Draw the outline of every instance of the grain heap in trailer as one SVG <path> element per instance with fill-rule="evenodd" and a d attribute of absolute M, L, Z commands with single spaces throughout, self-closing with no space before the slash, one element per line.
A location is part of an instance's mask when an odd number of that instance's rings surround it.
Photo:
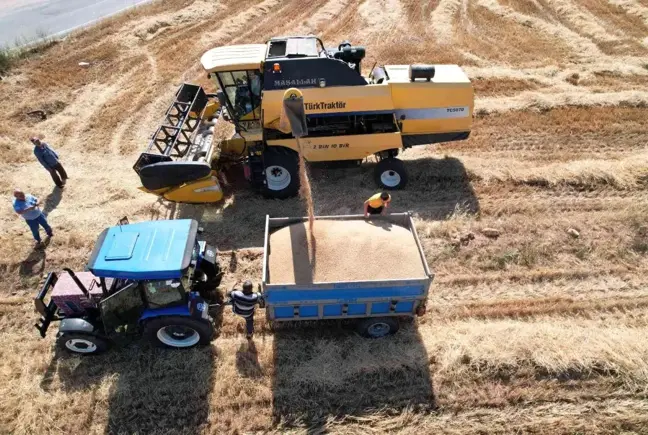
<path fill-rule="evenodd" d="M 234 165 L 243 165 L 245 176 L 252 185 L 270 198 L 285 198 L 295 195 L 299 188 L 297 144 L 290 131 L 280 125 L 283 95 L 286 89 L 296 87 L 303 91 L 309 136 L 302 140 L 304 158 L 310 162 L 346 161 L 359 163 L 371 155 L 378 159 L 374 175 L 377 185 L 390 189 L 403 188 L 407 182 L 407 171 L 397 155 L 410 146 L 467 139 L 470 134 L 474 99 L 472 85 L 463 70 L 458 65 L 389 65 L 373 67 L 368 77 L 361 76 L 361 63 L 365 56 L 365 49 L 345 41 L 335 49 L 326 49 L 320 39 L 312 36 L 273 37 L 267 43 L 219 47 L 208 51 L 201 58 L 202 65 L 219 90 L 216 94 L 208 94 L 199 85 L 183 84 L 144 153 L 140 155 L 134 167 L 140 178 L 143 190 L 173 201 L 198 203 L 219 201 L 224 196 L 218 178 L 220 172 Z M 217 123 L 222 118 L 234 124 L 236 132 L 230 139 L 214 140 L 214 130 Z"/>

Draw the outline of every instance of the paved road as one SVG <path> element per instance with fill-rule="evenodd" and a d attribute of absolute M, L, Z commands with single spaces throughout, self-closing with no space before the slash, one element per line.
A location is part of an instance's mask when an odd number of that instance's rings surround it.
<path fill-rule="evenodd" d="M 20 45 L 27 41 L 31 41 L 42 38 L 44 36 L 60 35 L 98 20 L 139 4 L 145 3 L 151 0 L 0 0 L 0 46 L 7 45 L 11 46 L 17 43 Z"/>

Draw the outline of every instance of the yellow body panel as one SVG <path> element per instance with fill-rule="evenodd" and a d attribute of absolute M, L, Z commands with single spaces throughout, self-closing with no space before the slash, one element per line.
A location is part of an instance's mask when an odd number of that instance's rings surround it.
<path fill-rule="evenodd" d="M 364 135 L 331 136 L 327 137 L 305 137 L 300 139 L 303 150 L 304 158 L 308 161 L 325 161 L 348 160 L 356 160 L 363 159 L 375 153 L 391 149 L 397 149 L 402 147 L 402 142 L 400 133 L 388 133 Z M 297 143 L 295 139 L 287 139 L 283 140 L 267 140 L 268 146 L 283 146 L 298 151 Z"/>
<path fill-rule="evenodd" d="M 429 82 L 422 80 L 411 82 L 409 78 L 409 65 L 397 65 L 384 67 L 389 75 L 389 82 L 396 116 L 401 124 L 401 131 L 404 135 L 409 134 L 427 134 L 470 131 L 472 126 L 472 117 L 474 102 L 474 93 L 471 83 L 461 68 L 455 65 L 435 65 L 435 77 Z"/>
<path fill-rule="evenodd" d="M 375 85 L 315 88 L 307 88 L 301 89 L 304 99 L 306 115 L 313 114 L 339 113 L 350 112 L 361 112 L 390 111 L 394 109 L 390 87 L 386 84 Z M 285 90 L 263 91 L 262 105 L 264 116 L 264 128 L 276 128 L 281 115 L 284 94 Z"/>
<path fill-rule="evenodd" d="M 179 186 L 166 189 L 160 189 L 153 191 L 140 187 L 139 189 L 145 192 L 155 194 L 173 202 L 190 203 L 208 203 L 220 201 L 223 197 L 223 193 L 214 171 L 211 175 L 195 181 L 183 184 Z"/>
<path fill-rule="evenodd" d="M 208 120 L 212 118 L 221 107 L 220 103 L 217 101 L 210 101 L 206 106 L 204 110 L 203 109 L 202 119 Z"/>
<path fill-rule="evenodd" d="M 232 138 L 224 140 L 220 142 L 220 148 L 222 153 L 241 155 L 243 154 L 246 148 L 246 140 L 242 137 L 232 137 Z"/>

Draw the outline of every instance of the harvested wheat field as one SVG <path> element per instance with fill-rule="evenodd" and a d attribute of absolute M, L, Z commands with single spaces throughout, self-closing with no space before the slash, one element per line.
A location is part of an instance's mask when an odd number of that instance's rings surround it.
<path fill-rule="evenodd" d="M 647 0 L 327 0 L 170 0 L 151 4 L 110 19 L 21 59 L 0 81 L 0 184 L 5 200 L 0 212 L 0 339 L 0 433 L 152 433 L 502 433 L 566 434 L 648 433 L 648 5 Z M 377 341 L 365 340 L 336 325 L 270 329 L 259 312 L 253 353 L 242 336 L 243 322 L 226 310 L 211 346 L 180 352 L 155 349 L 139 340 L 125 340 L 109 352 L 94 358 L 71 357 L 54 351 L 54 333 L 43 340 L 37 335 L 32 299 L 46 272 L 64 267 L 82 268 L 100 231 L 127 214 L 131 221 L 177 217 L 201 219 L 207 240 L 218 247 L 224 271 L 223 292 L 244 279 L 261 280 L 264 216 L 304 216 L 300 200 L 268 201 L 233 181 L 223 202 L 205 207 L 163 203 L 140 191 L 133 165 L 183 80 L 209 85 L 198 63 L 202 53 L 213 46 L 264 41 L 273 35 L 317 33 L 331 47 L 346 39 L 366 46 L 365 74 L 373 63 L 457 63 L 463 66 L 477 89 L 473 133 L 468 141 L 413 148 L 402 154 L 410 174 L 408 188 L 393 195 L 392 211 L 412 210 L 426 257 L 435 275 L 426 314 L 394 336 Z M 310 169 L 316 215 L 361 213 L 363 201 L 375 192 L 371 161 L 358 169 Z M 33 251 L 28 227 L 10 208 L 10 193 L 16 185 L 41 198 L 56 235 L 45 251 Z M 58 151 L 71 178 L 63 191 L 54 189 L 48 174 L 36 162 L 26 137 L 39 132 Z M 33 110 L 44 110 L 47 119 L 26 115 Z"/>
<path fill-rule="evenodd" d="M 360 220 L 341 221 L 331 220 L 316 220 L 314 224 L 315 245 L 308 233 L 306 223 L 292 224 L 274 231 L 269 238 L 269 284 L 304 284 L 345 281 L 362 281 L 384 279 L 408 279 L 425 278 L 425 272 L 413 234 L 406 228 L 389 222 L 373 219 L 368 221 Z"/>

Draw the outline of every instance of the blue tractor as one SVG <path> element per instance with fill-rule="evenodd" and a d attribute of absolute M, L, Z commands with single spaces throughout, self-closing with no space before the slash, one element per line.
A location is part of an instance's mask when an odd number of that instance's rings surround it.
<path fill-rule="evenodd" d="M 210 342 L 214 334 L 214 323 L 209 311 L 222 277 L 215 248 L 196 238 L 202 231 L 194 219 L 155 221 L 130 224 L 125 220 L 116 226 L 105 229 L 98 238 L 85 271 L 76 273 L 67 268 L 60 273 L 51 272 L 34 301 L 41 318 L 36 325 L 43 339 L 52 321 L 60 321 L 57 343 L 62 349 L 79 354 L 97 354 L 109 348 L 116 334 L 138 333 L 157 345 L 175 348 L 185 348 Z"/>

